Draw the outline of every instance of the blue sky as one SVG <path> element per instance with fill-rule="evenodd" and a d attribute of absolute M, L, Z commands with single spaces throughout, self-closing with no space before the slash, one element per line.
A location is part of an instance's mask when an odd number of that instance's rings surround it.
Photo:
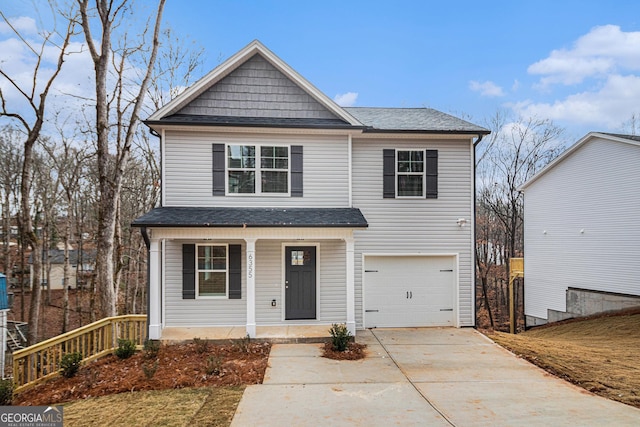
<path fill-rule="evenodd" d="M 636 1 L 474 1 L 441 2 L 426 1 L 310 1 L 226 0 L 186 1 L 168 0 L 163 20 L 178 36 L 187 38 L 206 49 L 201 75 L 255 39 L 259 40 L 328 96 L 354 106 L 430 107 L 471 118 L 480 125 L 500 107 L 521 115 L 552 119 L 567 130 L 567 138 L 574 140 L 591 130 L 624 131 L 623 123 L 640 110 L 640 4 Z M 0 8 L 8 17 L 33 16 L 31 1 L 14 2 L 0 0 Z M 10 36 L 0 28 L 0 42 Z"/>

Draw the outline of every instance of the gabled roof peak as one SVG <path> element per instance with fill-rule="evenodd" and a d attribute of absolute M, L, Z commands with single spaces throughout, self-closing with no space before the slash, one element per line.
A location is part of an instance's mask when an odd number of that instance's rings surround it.
<path fill-rule="evenodd" d="M 200 95 L 253 57 L 258 54 L 329 111 L 339 118 L 352 125 L 357 126 L 362 125 L 356 119 L 325 95 L 271 51 L 266 46 L 256 39 L 211 71 L 167 104 L 151 115 L 147 120 L 152 121 L 157 121 L 176 113 Z"/>

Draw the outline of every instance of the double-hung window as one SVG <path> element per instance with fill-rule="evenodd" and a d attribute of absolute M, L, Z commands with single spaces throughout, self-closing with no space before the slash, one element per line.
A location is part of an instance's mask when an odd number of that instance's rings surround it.
<path fill-rule="evenodd" d="M 227 190 L 229 194 L 289 194 L 289 177 L 290 173 L 289 146 L 227 145 Z"/>
<path fill-rule="evenodd" d="M 397 197 L 425 197 L 425 150 L 397 150 L 396 167 L 396 173 Z"/>
<path fill-rule="evenodd" d="M 197 257 L 196 264 L 197 268 L 196 277 L 196 286 L 198 297 L 211 297 L 228 298 L 228 273 L 229 269 L 228 256 L 228 249 L 227 245 L 218 245 L 197 245 Z"/>

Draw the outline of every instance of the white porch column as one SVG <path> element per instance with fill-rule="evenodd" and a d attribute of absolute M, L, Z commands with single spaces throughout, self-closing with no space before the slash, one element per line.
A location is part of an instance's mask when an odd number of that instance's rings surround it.
<path fill-rule="evenodd" d="M 149 304 L 148 311 L 149 333 L 149 339 L 160 339 L 162 330 L 161 312 L 162 308 L 161 291 L 161 275 L 160 271 L 161 267 L 161 262 L 160 239 L 151 239 L 150 243 L 149 264 L 150 262 L 149 277 Z"/>
<path fill-rule="evenodd" d="M 354 337 L 356 333 L 355 316 L 355 266 L 354 243 L 353 237 L 344 238 L 346 245 L 346 305 L 347 319 L 346 324 L 347 328 Z"/>
<path fill-rule="evenodd" d="M 246 330 L 248 335 L 252 338 L 256 338 L 256 312 L 255 289 L 255 248 L 256 238 L 245 238 L 246 244 L 246 265 L 247 311 Z"/>

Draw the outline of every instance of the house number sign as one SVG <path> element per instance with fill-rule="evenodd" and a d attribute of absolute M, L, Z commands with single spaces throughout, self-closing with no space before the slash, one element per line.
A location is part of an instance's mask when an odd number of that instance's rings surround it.
<path fill-rule="evenodd" d="M 248 261 L 247 270 L 247 277 L 250 279 L 252 279 L 254 274 L 254 255 L 250 253 L 249 253 L 247 257 Z"/>

